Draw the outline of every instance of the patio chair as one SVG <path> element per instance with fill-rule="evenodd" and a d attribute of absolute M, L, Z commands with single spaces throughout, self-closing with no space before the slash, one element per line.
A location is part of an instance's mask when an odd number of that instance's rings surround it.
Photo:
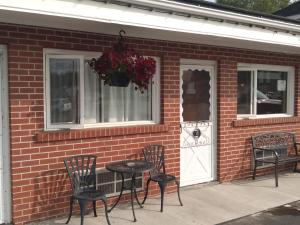
<path fill-rule="evenodd" d="M 180 196 L 179 187 L 179 182 L 177 181 L 175 176 L 168 174 L 167 175 L 165 170 L 164 151 L 164 146 L 160 145 L 151 145 L 147 146 L 142 150 L 145 160 L 154 164 L 155 168 L 151 171 L 149 173 L 150 176 L 147 182 L 146 192 L 142 204 L 144 204 L 147 198 L 149 185 L 150 181 L 152 181 L 157 182 L 160 188 L 161 194 L 161 207 L 160 211 L 163 212 L 164 191 L 167 184 L 174 181 L 176 183 L 177 187 L 178 198 L 181 206 L 183 206 Z"/>
<path fill-rule="evenodd" d="M 77 155 L 79 156 L 74 156 L 64 159 L 64 163 L 66 167 L 71 184 L 73 192 L 70 198 L 70 210 L 68 219 L 66 223 L 67 225 L 70 220 L 72 215 L 73 207 L 74 200 L 78 200 L 80 208 L 81 221 L 81 225 L 83 225 L 84 216 L 86 204 L 88 201 L 93 203 L 94 216 L 97 217 L 96 208 L 96 201 L 100 200 L 104 203 L 105 209 L 105 214 L 108 225 L 111 225 L 108 217 L 107 208 L 107 199 L 105 194 L 100 191 L 96 189 L 96 174 L 95 170 L 96 166 L 96 160 L 97 156 L 91 155 Z"/>

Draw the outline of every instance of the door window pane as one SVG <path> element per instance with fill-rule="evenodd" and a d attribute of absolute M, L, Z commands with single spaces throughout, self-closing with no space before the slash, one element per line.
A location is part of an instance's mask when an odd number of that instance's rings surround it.
<path fill-rule="evenodd" d="M 182 88 L 183 92 L 182 97 L 183 103 L 182 101 L 183 114 L 182 112 L 183 121 L 201 121 L 210 120 L 210 75 L 208 71 L 202 70 L 201 71 L 197 70 L 188 70 L 183 72 L 182 81 L 183 79 Z"/>
<path fill-rule="evenodd" d="M 238 71 L 238 81 L 237 100 L 237 110 L 238 114 L 251 114 L 251 82 L 251 71 Z"/>
<path fill-rule="evenodd" d="M 257 114 L 270 114 L 283 113 L 287 113 L 287 72 L 267 71 L 259 70 L 257 76 Z"/>
<path fill-rule="evenodd" d="M 71 123 L 75 124 L 79 123 L 79 79 L 80 69 L 79 71 L 80 63 L 80 59 L 55 58 L 51 58 L 49 61 L 50 79 L 50 99 L 51 103 L 50 107 L 51 115 L 51 124 Z"/>

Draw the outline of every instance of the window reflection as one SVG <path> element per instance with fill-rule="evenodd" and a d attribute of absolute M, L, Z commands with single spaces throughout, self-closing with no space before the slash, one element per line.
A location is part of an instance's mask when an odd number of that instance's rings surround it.
<path fill-rule="evenodd" d="M 51 114 L 51 124 L 70 123 L 78 123 L 79 121 L 78 105 L 79 91 L 79 59 L 54 59 L 50 59 L 50 63 L 49 67 L 50 73 L 50 90 L 51 108 L 50 106 Z"/>
<path fill-rule="evenodd" d="M 237 98 L 238 103 L 237 110 L 238 114 L 250 114 L 251 112 L 251 71 L 239 71 L 238 74 L 238 100 Z"/>
<path fill-rule="evenodd" d="M 267 114 L 274 114 L 287 113 L 287 96 L 288 72 L 274 71 L 257 70 L 257 76 L 254 71 L 248 70 L 250 71 L 238 71 L 238 79 L 237 102 L 237 113 L 240 114 L 262 115 Z M 256 97 L 256 112 L 253 106 Z M 254 84 L 256 79 L 256 86 Z"/>
<path fill-rule="evenodd" d="M 257 114 L 269 114 L 282 113 L 286 113 L 287 99 L 287 72 L 267 71 L 258 71 L 257 80 Z"/>

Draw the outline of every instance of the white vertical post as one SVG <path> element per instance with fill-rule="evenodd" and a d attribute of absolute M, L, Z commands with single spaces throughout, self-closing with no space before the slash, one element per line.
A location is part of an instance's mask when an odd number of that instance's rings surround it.
<path fill-rule="evenodd" d="M 4 223 L 4 198 L 3 200 L 4 195 L 3 190 L 4 190 L 3 173 L 3 154 L 4 150 L 2 146 L 4 145 L 2 143 L 3 139 L 3 135 L 2 130 L 3 132 L 2 125 L 2 118 L 3 107 L 4 109 L 2 102 L 2 93 L 3 73 L 4 75 L 3 66 L 3 61 L 4 61 L 2 53 L 0 49 L 0 223 Z"/>
<path fill-rule="evenodd" d="M 0 113 L 0 223 L 10 223 L 12 219 L 11 210 L 11 193 L 10 156 L 9 141 L 10 143 L 9 131 L 9 127 L 8 94 L 8 83 L 7 60 L 7 51 L 6 46 L 0 45 L 0 104 L 1 108 Z"/>

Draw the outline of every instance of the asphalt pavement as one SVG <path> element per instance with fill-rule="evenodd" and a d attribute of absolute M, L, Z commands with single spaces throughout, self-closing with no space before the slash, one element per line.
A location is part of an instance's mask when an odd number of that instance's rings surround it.
<path fill-rule="evenodd" d="M 229 221 L 222 223 L 217 224 L 220 225 L 300 225 L 300 201 L 296 201 L 289 204 L 281 205 L 283 206 L 276 207 L 260 212 L 240 218 Z"/>

